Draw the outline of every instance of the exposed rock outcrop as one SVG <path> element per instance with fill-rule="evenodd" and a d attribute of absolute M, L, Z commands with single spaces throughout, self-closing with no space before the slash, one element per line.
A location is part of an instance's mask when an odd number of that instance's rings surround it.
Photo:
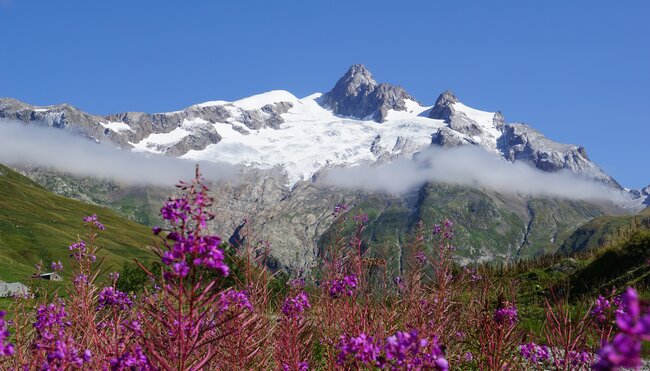
<path fill-rule="evenodd" d="M 361 119 L 371 119 L 381 123 L 385 121 L 389 110 L 406 111 L 406 100 L 414 100 L 403 88 L 384 83 L 378 84 L 374 79 L 371 74 L 363 65 L 358 64 L 352 66 L 330 91 L 322 96 L 320 102 L 323 106 L 332 110 L 336 115 Z"/>

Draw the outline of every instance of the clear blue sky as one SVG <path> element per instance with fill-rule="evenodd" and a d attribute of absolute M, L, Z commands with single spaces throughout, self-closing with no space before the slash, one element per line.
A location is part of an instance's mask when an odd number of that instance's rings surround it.
<path fill-rule="evenodd" d="M 40 105 L 67 102 L 95 114 L 129 111 L 161 112 L 175 110 L 199 102 L 218 99 L 231 100 L 273 89 L 286 89 L 298 96 L 329 90 L 351 64 L 364 63 L 379 81 L 401 85 L 422 102 L 432 104 L 439 93 L 450 88 L 467 105 L 486 110 L 501 110 L 508 121 L 525 121 L 555 140 L 584 145 L 592 158 L 626 187 L 641 187 L 650 183 L 650 1 L 309 1 L 271 1 L 19 0 L 0 0 L 0 94 Z"/>

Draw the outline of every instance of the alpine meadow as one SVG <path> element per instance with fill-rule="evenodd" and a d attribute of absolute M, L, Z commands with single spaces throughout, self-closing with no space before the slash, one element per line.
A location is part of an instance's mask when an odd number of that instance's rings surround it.
<path fill-rule="evenodd" d="M 641 0 L 615 4 L 596 2 L 495 3 L 466 0 L 448 3 L 418 1 L 298 2 L 287 0 L 236 2 L 115 1 L 111 2 L 0 0 L 0 71 L 5 72 L 0 83 L 0 370 L 439 370 L 492 371 L 513 370 L 650 370 L 650 194 L 648 105 L 650 6 Z"/>

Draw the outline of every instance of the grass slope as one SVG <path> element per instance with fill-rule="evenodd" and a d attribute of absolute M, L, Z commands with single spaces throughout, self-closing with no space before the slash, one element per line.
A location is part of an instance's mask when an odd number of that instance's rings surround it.
<path fill-rule="evenodd" d="M 462 262 L 469 263 L 487 261 L 499 263 L 528 259 L 556 252 L 564 239 L 568 237 L 575 228 L 604 213 L 599 206 L 577 201 L 525 197 L 514 195 L 505 195 L 468 187 L 439 184 L 428 184 L 411 200 L 386 197 L 371 197 L 356 205 L 351 212 L 351 216 L 360 212 L 368 213 L 369 219 L 365 233 L 371 257 L 387 260 L 389 274 L 402 274 L 401 265 L 408 253 L 408 240 L 413 234 L 415 226 L 419 221 L 423 222 L 426 230 L 430 230 L 434 224 L 448 218 L 454 222 L 456 255 Z M 324 234 L 318 244 L 321 248 L 332 240 L 336 225 Z"/>
<path fill-rule="evenodd" d="M 83 234 L 82 217 L 95 213 L 106 226 L 106 230 L 101 235 L 97 243 L 104 248 L 101 254 L 107 258 L 104 268 L 120 269 L 124 262 L 136 258 L 151 259 L 151 254 L 146 246 L 151 244 L 152 236 L 149 228 L 122 218 L 109 209 L 84 203 L 53 194 L 29 179 L 0 164 L 0 280 L 9 281 L 24 281 L 34 270 L 34 265 L 41 260 L 46 264 L 60 259 L 66 265 L 68 258 L 67 246 L 76 240 L 78 234 Z M 64 275 L 69 274 L 69 269 Z"/>
<path fill-rule="evenodd" d="M 625 239 L 635 230 L 641 228 L 650 228 L 650 208 L 647 208 L 639 214 L 635 215 L 611 216 L 603 216 L 597 217 L 575 230 L 563 243 L 559 251 L 565 254 L 597 249 L 617 242 Z"/>

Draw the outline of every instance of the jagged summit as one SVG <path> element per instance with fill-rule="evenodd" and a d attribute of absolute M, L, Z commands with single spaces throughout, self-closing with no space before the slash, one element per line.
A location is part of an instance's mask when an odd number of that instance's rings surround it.
<path fill-rule="evenodd" d="M 366 94 L 372 90 L 378 85 L 371 73 L 363 64 L 356 64 L 351 66 L 348 70 L 337 82 L 332 91 L 339 94 L 344 93 L 352 96 Z"/>
<path fill-rule="evenodd" d="M 431 110 L 429 114 L 430 118 L 443 120 L 449 123 L 450 119 L 454 112 L 453 105 L 454 104 L 459 102 L 457 98 L 452 91 L 447 90 L 440 94 L 436 101 L 434 106 Z"/>
<path fill-rule="evenodd" d="M 300 98 L 285 90 L 275 90 L 230 102 L 221 100 L 199 103 L 175 112 L 155 113 L 127 112 L 101 116 L 89 114 L 67 104 L 35 106 L 10 98 L 0 98 L 0 118 L 54 127 L 81 134 L 97 142 L 109 142 L 123 149 L 182 157 L 190 159 L 233 163 L 268 168 L 279 166 L 286 169 L 290 185 L 309 179 L 323 168 L 334 166 L 350 166 L 366 162 L 384 162 L 412 155 L 433 144 L 445 147 L 474 145 L 512 162 L 526 162 L 542 170 L 550 172 L 567 170 L 621 189 L 617 183 L 588 158 L 586 150 L 579 146 L 554 142 L 527 125 L 506 122 L 501 112 L 479 110 L 463 104 L 453 92 L 448 90 L 439 95 L 433 106 L 423 106 L 400 87 L 376 81 L 366 66 L 355 64 L 349 68 L 329 92 Z"/>
<path fill-rule="evenodd" d="M 389 110 L 403 111 L 407 109 L 406 100 L 416 101 L 403 88 L 384 83 L 378 85 L 369 70 L 361 64 L 355 64 L 341 77 L 331 91 L 323 95 L 320 101 L 321 105 L 332 110 L 335 115 L 363 119 L 371 119 L 378 122 L 385 122 Z"/>

